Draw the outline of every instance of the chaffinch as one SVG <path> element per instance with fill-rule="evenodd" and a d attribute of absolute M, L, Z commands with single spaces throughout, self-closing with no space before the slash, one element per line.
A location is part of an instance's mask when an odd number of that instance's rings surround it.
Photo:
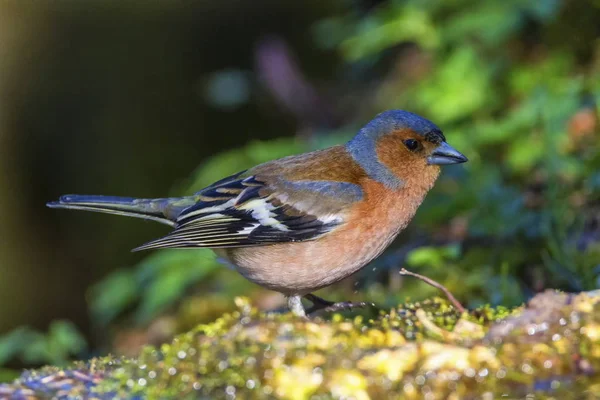
<path fill-rule="evenodd" d="M 168 235 L 145 244 L 133 250 L 168 248 L 209 248 L 232 265 L 247 279 L 269 289 L 284 293 L 292 312 L 301 316 L 307 315 L 300 299 L 305 298 L 313 303 L 312 310 L 352 307 L 352 303 L 330 303 L 310 293 L 339 281 L 358 271 L 382 252 L 409 222 L 439 175 L 441 165 L 467 162 L 467 158 L 448 144 L 441 130 L 433 123 L 415 114 L 400 110 L 389 110 L 378 115 L 358 132 L 354 138 L 345 144 L 321 150 L 274 160 L 224 178 L 190 196 L 175 198 L 145 199 L 88 195 L 65 195 L 56 202 L 47 203 L 49 207 L 96 211 L 149 219 L 164 223 L 175 229 Z"/>

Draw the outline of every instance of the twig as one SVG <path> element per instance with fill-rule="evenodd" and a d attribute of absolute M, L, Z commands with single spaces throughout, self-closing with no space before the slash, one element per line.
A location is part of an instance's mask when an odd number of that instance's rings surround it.
<path fill-rule="evenodd" d="M 415 277 L 436 288 L 442 291 L 446 296 L 449 300 L 459 312 L 463 313 L 467 311 L 461 304 L 452 294 L 448 289 L 441 284 L 429 278 L 419 274 L 409 271 L 403 267 L 400 271 L 400 275 L 407 275 Z"/>

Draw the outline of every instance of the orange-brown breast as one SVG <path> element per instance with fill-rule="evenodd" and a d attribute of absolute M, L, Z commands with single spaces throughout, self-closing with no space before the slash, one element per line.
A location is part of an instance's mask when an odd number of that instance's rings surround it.
<path fill-rule="evenodd" d="M 309 293 L 318 289 L 332 284 L 353 274 L 381 253 L 410 221 L 427 192 L 428 188 L 420 182 L 414 186 L 415 181 L 409 179 L 404 187 L 396 191 L 391 191 L 382 184 L 363 177 L 362 184 L 366 200 L 358 204 L 350 211 L 348 222 L 321 238 L 311 241 L 279 244 L 267 246 L 220 250 L 218 252 L 230 260 L 241 274 L 253 282 L 288 295 Z"/>

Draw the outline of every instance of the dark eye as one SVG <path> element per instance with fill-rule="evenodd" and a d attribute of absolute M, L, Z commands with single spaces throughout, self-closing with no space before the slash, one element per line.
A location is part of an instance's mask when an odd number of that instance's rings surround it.
<path fill-rule="evenodd" d="M 418 141 L 414 139 L 408 139 L 404 141 L 405 146 L 411 151 L 416 151 L 419 147 L 420 146 Z"/>

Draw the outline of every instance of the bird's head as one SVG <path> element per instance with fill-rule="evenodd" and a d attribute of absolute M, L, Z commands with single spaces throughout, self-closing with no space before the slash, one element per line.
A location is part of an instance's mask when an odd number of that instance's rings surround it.
<path fill-rule="evenodd" d="M 400 187 L 408 180 L 416 181 L 421 180 L 428 185 L 432 184 L 439 173 L 439 165 L 445 165 L 463 163 L 469 160 L 465 156 L 447 143 L 445 137 L 440 129 L 430 121 L 415 114 L 401 110 L 389 110 L 378 115 L 360 130 L 356 136 L 346 145 L 348 150 L 356 161 L 363 167 L 369 176 L 391 187 Z"/>

